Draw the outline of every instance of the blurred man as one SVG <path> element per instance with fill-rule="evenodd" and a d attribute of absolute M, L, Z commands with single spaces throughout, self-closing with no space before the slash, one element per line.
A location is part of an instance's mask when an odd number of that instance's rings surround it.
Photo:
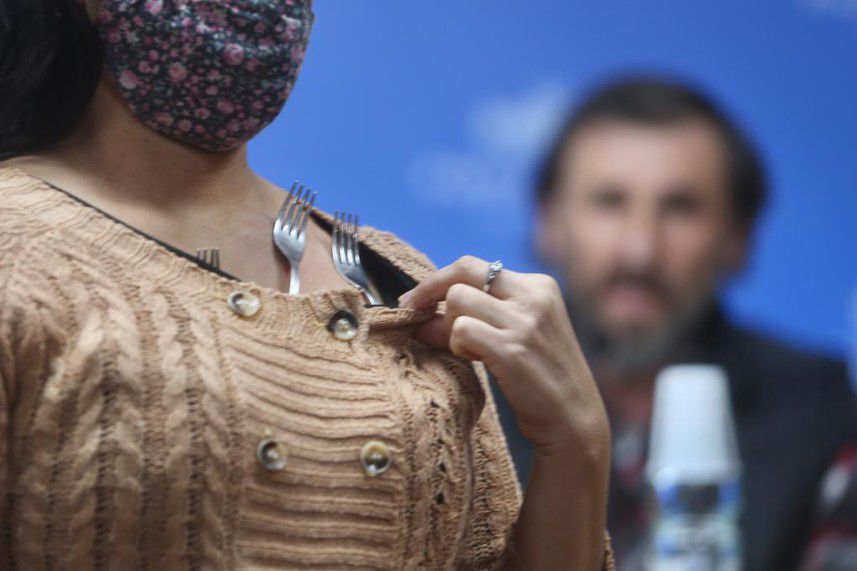
<path fill-rule="evenodd" d="M 539 220 L 536 237 L 540 253 L 565 283 L 572 319 L 604 395 L 613 426 L 614 451 L 610 527 L 621 569 L 637 569 L 646 530 L 644 466 L 655 374 L 667 363 L 704 362 L 722 365 L 728 373 L 744 470 L 742 532 L 747 570 L 786 571 L 799 565 L 808 537 L 819 482 L 838 450 L 851 438 L 855 406 L 842 362 L 810 354 L 733 325 L 721 311 L 717 299 L 719 286 L 743 267 L 756 220 L 765 200 L 766 186 L 762 163 L 745 136 L 707 98 L 682 85 L 650 78 L 612 84 L 593 95 L 572 113 L 544 164 L 538 184 Z"/>

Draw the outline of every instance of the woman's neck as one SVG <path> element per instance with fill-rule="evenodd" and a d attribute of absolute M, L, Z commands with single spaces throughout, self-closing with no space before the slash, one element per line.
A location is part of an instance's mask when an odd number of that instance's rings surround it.
<path fill-rule="evenodd" d="M 270 188 L 253 173 L 248 164 L 244 145 L 233 151 L 213 153 L 200 150 L 162 136 L 139 121 L 106 78 L 102 80 L 76 132 L 59 146 L 46 152 L 13 161 L 37 176 L 43 175 L 59 186 L 68 181 L 69 186 L 87 188 L 87 194 L 102 194 L 91 198 L 149 207 L 168 218 L 191 209 L 223 212 L 238 207 L 247 208 L 257 204 L 266 208 L 270 205 Z"/>

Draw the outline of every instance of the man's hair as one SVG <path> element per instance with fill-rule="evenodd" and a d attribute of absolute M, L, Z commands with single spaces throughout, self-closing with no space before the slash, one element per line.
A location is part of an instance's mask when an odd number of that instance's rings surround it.
<path fill-rule="evenodd" d="M 765 201 L 767 193 L 766 175 L 763 164 L 755 148 L 742 130 L 710 100 L 700 92 L 675 80 L 657 77 L 634 77 L 608 83 L 593 92 L 583 103 L 572 110 L 547 154 L 536 176 L 536 199 L 543 204 L 549 202 L 557 192 L 557 184 L 564 152 L 579 131 L 588 126 L 602 121 L 623 122 L 643 125 L 664 126 L 691 119 L 703 120 L 717 132 L 722 141 L 727 164 L 732 206 L 736 221 L 747 229 L 752 228 Z"/>

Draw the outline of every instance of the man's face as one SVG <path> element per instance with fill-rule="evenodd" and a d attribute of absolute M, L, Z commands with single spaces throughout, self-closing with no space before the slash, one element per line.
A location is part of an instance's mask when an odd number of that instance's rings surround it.
<path fill-rule="evenodd" d="M 541 214 L 540 243 L 544 255 L 563 273 L 576 305 L 582 305 L 601 331 L 615 341 L 640 339 L 659 334 L 712 296 L 721 277 L 741 264 L 744 250 L 744 237 L 733 222 L 724 153 L 718 133 L 701 120 L 688 119 L 671 125 L 651 126 L 620 122 L 601 122 L 582 128 L 567 147 L 560 168 L 556 196 Z"/>

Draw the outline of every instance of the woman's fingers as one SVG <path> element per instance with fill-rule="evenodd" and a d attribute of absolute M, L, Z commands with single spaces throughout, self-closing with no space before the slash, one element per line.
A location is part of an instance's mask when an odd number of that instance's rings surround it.
<path fill-rule="evenodd" d="M 461 283 L 451 285 L 447 291 L 446 298 L 446 319 L 451 323 L 458 316 L 465 315 L 479 319 L 497 328 L 505 328 L 514 326 L 517 320 L 510 301 L 499 299 L 472 286 Z"/>
<path fill-rule="evenodd" d="M 461 357 L 476 361 L 490 362 L 495 358 L 502 332 L 496 328 L 480 320 L 470 316 L 463 315 L 456 318 L 452 323 L 449 336 L 449 346 L 452 353 Z"/>
<path fill-rule="evenodd" d="M 451 343 L 450 339 L 455 323 L 464 316 L 467 322 L 472 319 L 498 330 L 512 328 L 518 320 L 513 312 L 509 301 L 500 300 L 471 286 L 459 283 L 451 286 L 446 297 L 446 310 L 444 314 L 438 316 L 421 326 L 415 334 L 416 338 L 432 346 L 451 350 Z"/>
<path fill-rule="evenodd" d="M 445 313 L 426 323 L 416 332 L 416 338 L 430 345 L 440 348 L 450 349 L 450 335 L 453 325 L 457 318 L 465 316 L 479 320 L 499 329 L 512 328 L 518 320 L 512 310 L 509 301 L 500 300 L 469 285 L 458 283 L 451 286 L 446 295 L 446 309 Z"/>
<path fill-rule="evenodd" d="M 454 263 L 439 269 L 431 274 L 410 291 L 402 295 L 399 299 L 400 305 L 418 308 L 426 308 L 441 300 L 445 299 L 447 291 L 453 284 L 462 283 L 481 289 L 486 280 L 488 269 L 488 262 L 472 256 L 463 256 Z M 518 274 L 509 270 L 503 270 L 496 278 L 491 287 L 491 294 L 501 300 L 511 296 L 511 287 Z"/>

